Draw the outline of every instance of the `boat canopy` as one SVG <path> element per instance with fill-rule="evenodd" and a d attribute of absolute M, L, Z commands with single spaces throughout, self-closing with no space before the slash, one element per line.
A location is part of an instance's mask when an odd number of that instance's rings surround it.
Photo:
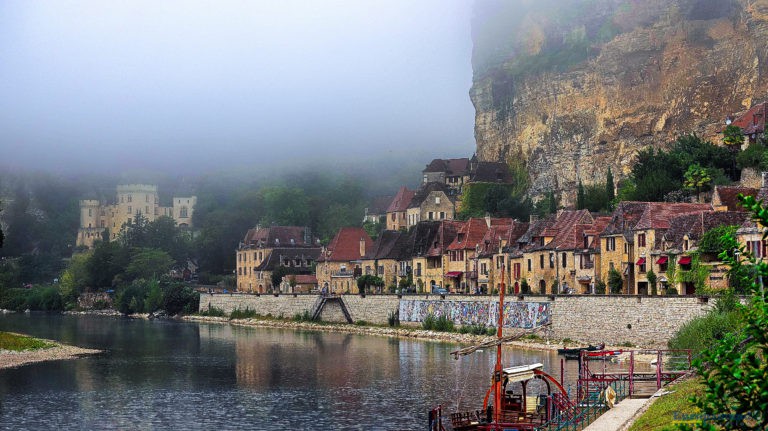
<path fill-rule="evenodd" d="M 534 364 L 505 368 L 503 370 L 503 375 L 507 378 L 509 382 L 516 382 L 528 380 L 532 379 L 534 376 L 534 370 L 537 370 L 543 368 L 543 364 L 539 363 Z"/>

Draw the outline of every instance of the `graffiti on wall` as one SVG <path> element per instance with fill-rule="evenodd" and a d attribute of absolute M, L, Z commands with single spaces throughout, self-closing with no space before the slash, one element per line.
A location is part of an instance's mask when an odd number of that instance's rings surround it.
<path fill-rule="evenodd" d="M 401 300 L 399 310 L 400 320 L 406 322 L 422 322 L 426 316 L 431 314 L 436 317 L 446 317 L 458 325 L 474 325 L 478 324 L 495 327 L 498 321 L 498 303 L 494 302 L 468 301 L 411 300 Z M 504 328 L 532 328 L 550 323 L 550 312 L 549 303 L 543 302 L 509 302 L 504 304 Z"/>

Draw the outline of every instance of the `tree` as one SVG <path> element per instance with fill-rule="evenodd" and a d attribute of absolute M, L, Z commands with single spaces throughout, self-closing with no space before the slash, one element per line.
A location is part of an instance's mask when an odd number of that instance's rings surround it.
<path fill-rule="evenodd" d="M 614 268 L 610 268 L 608 275 L 608 285 L 612 294 L 619 294 L 623 292 L 623 287 L 624 283 L 622 275 L 619 271 Z"/>
<path fill-rule="evenodd" d="M 698 251 L 704 255 L 717 256 L 722 252 L 727 251 L 731 256 L 733 251 L 738 245 L 735 241 L 730 241 L 729 238 L 735 237 L 736 232 L 739 227 L 734 225 L 730 226 L 722 225 L 724 226 L 717 226 L 705 232 L 700 239 L 698 243 Z"/>
<path fill-rule="evenodd" d="M 748 304 L 743 308 L 742 315 L 743 328 L 726 335 L 716 342 L 714 347 L 703 351 L 700 358 L 694 362 L 695 369 L 702 377 L 705 387 L 704 394 L 692 397 L 693 404 L 713 419 L 705 424 L 694 425 L 695 429 L 718 429 L 741 430 L 768 429 L 768 379 L 766 373 L 765 359 L 768 355 L 768 305 L 761 283 L 754 282 L 751 287 L 751 295 Z M 768 226 L 768 212 L 761 202 L 751 197 L 740 196 L 740 200 L 761 226 Z M 768 276 L 768 263 L 750 256 L 747 263 L 756 268 L 756 273 L 761 277 Z M 734 269 L 746 264 L 726 251 L 719 257 Z M 681 426 L 682 429 L 692 429 L 687 426 Z"/>
<path fill-rule="evenodd" d="M 723 132 L 723 143 L 731 149 L 738 150 L 744 142 L 743 131 L 737 126 L 731 124 L 726 127 Z"/>
<path fill-rule="evenodd" d="M 362 296 L 366 293 L 367 287 L 373 286 L 376 287 L 383 287 L 385 283 L 383 279 L 380 277 L 368 274 L 357 278 L 357 284 L 359 292 Z"/>
<path fill-rule="evenodd" d="M 581 180 L 579 180 L 578 184 L 576 210 L 580 210 L 585 208 L 585 192 L 583 184 Z"/>
<path fill-rule="evenodd" d="M 610 165 L 607 171 L 605 189 L 608 202 L 612 202 L 615 198 L 614 180 L 612 172 Z"/>
<path fill-rule="evenodd" d="M 684 180 L 683 185 L 686 189 L 695 191 L 697 199 L 698 200 L 701 191 L 707 189 L 712 181 L 712 177 L 710 174 L 708 169 L 704 168 L 697 163 L 696 163 L 688 167 L 688 168 L 684 175 Z"/>
<path fill-rule="evenodd" d="M 129 280 L 142 279 L 152 279 L 157 278 L 167 273 L 173 265 L 173 261 L 167 252 L 161 250 L 144 248 L 145 249 L 138 249 L 131 257 L 130 261 L 125 269 L 125 273 Z"/>
<path fill-rule="evenodd" d="M 655 273 L 651 268 L 647 273 L 646 276 L 648 283 L 650 287 L 650 295 L 655 296 L 657 295 L 657 277 Z"/>

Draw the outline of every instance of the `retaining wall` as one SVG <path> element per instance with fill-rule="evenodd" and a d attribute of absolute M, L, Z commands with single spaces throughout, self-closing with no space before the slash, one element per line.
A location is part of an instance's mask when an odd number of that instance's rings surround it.
<path fill-rule="evenodd" d="M 534 309 L 545 310 L 551 325 L 546 334 L 556 339 L 568 338 L 591 343 L 605 342 L 611 344 L 630 343 L 647 347 L 664 347 L 671 336 L 685 323 L 696 317 L 703 315 L 714 306 L 715 300 L 711 298 L 663 296 L 656 297 L 617 295 L 576 295 L 570 296 L 526 296 L 521 299 L 517 296 L 507 297 L 505 308 L 516 310 Z M 409 301 L 412 308 L 414 301 L 418 301 L 420 307 L 431 307 L 452 318 L 456 324 L 473 323 L 471 310 L 493 308 L 498 303 L 496 298 L 462 295 L 448 295 L 443 298 L 436 295 L 406 295 L 401 299 L 394 295 L 342 295 L 344 302 L 353 320 L 385 325 L 389 314 L 396 311 L 401 312 Z M 200 309 L 205 310 L 209 305 L 223 310 L 228 313 L 237 308 L 243 309 L 248 308 L 262 315 L 282 316 L 288 318 L 306 311 L 312 312 L 317 296 L 313 295 L 263 295 L 259 296 L 238 294 L 201 294 Z M 342 311 L 328 308 L 321 315 L 321 319 L 328 321 L 343 321 Z M 526 326 L 520 322 L 526 321 L 513 319 L 506 324 L 510 327 Z M 418 319 L 410 324 L 418 325 Z"/>

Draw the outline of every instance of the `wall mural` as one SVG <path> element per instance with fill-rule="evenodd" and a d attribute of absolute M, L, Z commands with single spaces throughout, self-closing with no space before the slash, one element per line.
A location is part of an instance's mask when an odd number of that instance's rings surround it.
<path fill-rule="evenodd" d="M 414 300 L 400 300 L 399 315 L 401 321 L 408 322 L 422 322 L 427 315 L 431 314 L 437 317 L 445 316 L 458 325 L 468 325 L 479 324 L 496 327 L 498 320 L 498 302 L 460 301 Z M 543 302 L 507 302 L 504 307 L 505 318 L 503 327 L 510 328 L 521 328 L 528 329 L 550 323 L 550 312 L 549 303 Z"/>

